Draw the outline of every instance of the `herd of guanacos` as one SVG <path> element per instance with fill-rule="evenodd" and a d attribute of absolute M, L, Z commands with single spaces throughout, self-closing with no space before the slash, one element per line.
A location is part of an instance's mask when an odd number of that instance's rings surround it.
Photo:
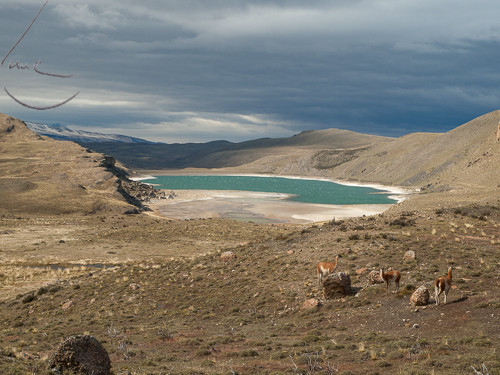
<path fill-rule="evenodd" d="M 444 291 L 444 303 L 447 304 L 447 298 L 452 282 L 452 267 L 449 267 L 447 276 L 443 276 L 436 279 L 434 283 L 435 297 L 436 305 L 439 305 L 439 297 Z M 322 286 L 323 277 L 327 276 L 332 273 L 337 268 L 339 255 L 337 255 L 334 262 L 321 262 L 317 264 L 318 285 Z M 399 282 L 401 278 L 401 273 L 395 270 L 384 272 L 384 268 L 380 268 L 380 277 L 386 284 L 386 293 L 388 293 L 389 287 L 389 282 L 394 281 L 396 289 L 395 293 L 399 292 Z"/>

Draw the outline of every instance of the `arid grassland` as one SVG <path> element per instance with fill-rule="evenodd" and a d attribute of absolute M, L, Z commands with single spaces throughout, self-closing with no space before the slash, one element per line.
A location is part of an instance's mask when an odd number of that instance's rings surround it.
<path fill-rule="evenodd" d="M 45 360 L 57 344 L 70 335 L 87 333 L 99 339 L 110 354 L 115 374 L 272 374 L 286 373 L 351 374 L 374 374 L 388 371 L 400 374 L 473 374 L 472 366 L 486 365 L 490 374 L 499 374 L 500 297 L 498 268 L 500 261 L 500 208 L 479 206 L 424 212 L 406 212 L 305 226 L 244 225 L 217 219 L 182 221 L 172 221 L 130 216 L 100 216 L 101 227 L 91 220 L 76 229 L 52 238 L 48 244 L 19 244 L 18 252 L 27 256 L 2 266 L 1 276 L 4 283 L 21 282 L 18 294 L 2 300 L 0 372 L 4 374 L 46 374 Z M 341 254 L 338 270 L 350 272 L 354 294 L 338 300 L 323 300 L 315 275 L 316 261 L 333 259 L 335 254 Z M 433 295 L 429 305 L 416 308 L 409 304 L 410 293 L 424 283 L 430 288 L 434 279 L 445 274 L 449 264 L 454 268 L 453 288 L 447 305 L 435 306 Z M 367 272 L 381 267 L 393 267 L 403 273 L 399 294 L 386 294 L 383 284 L 368 285 Z M 48 262 L 66 265 L 71 257 L 115 266 L 105 269 L 82 267 L 60 271 L 24 267 Z M 27 227 L 38 228 L 32 218 L 5 218 L 1 220 L 2 242 Z M 171 252 L 171 243 L 192 251 L 183 259 Z M 313 297 L 321 302 L 318 307 L 303 309 L 302 304 Z M 219 254 L 230 249 L 237 257 L 224 262 Z M 403 254 L 414 249 L 416 261 L 403 262 Z M 200 229 L 213 242 L 197 243 Z M 87 252 L 91 247 L 100 248 L 101 257 Z M 93 235 L 82 229 L 98 227 Z M 54 219 L 53 225 L 65 227 Z"/>

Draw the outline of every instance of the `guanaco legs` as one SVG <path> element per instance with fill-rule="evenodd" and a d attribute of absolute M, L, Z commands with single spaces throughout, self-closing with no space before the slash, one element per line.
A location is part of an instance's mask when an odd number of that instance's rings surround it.
<path fill-rule="evenodd" d="M 338 255 L 337 255 L 334 262 L 321 262 L 317 264 L 317 268 L 318 284 L 320 287 L 322 284 L 323 276 L 327 276 L 332 273 L 336 268 L 338 264 L 338 258 L 342 256 Z"/>
<path fill-rule="evenodd" d="M 444 304 L 448 303 L 447 302 L 447 296 L 449 291 L 451 287 L 452 279 L 452 267 L 448 267 L 448 275 L 436 279 L 434 285 L 435 283 L 435 295 L 436 305 L 439 305 L 439 297 L 443 291 L 444 293 Z"/>
<path fill-rule="evenodd" d="M 395 292 L 396 294 L 399 290 L 399 283 L 401 276 L 400 272 L 395 270 L 386 272 L 384 272 L 384 269 L 380 269 L 380 276 L 383 281 L 385 281 L 386 285 L 386 293 L 388 293 L 389 285 L 390 281 L 394 281 L 396 288 Z"/>

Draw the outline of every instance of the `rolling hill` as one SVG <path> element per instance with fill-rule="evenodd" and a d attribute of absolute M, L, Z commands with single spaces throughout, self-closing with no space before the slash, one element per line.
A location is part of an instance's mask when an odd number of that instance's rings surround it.
<path fill-rule="evenodd" d="M 114 159 L 88 150 L 73 142 L 56 140 L 35 134 L 20 120 L 0 114 L 0 196 L 0 214 L 25 213 L 50 214 L 92 213 L 107 211 L 125 212 L 134 209 L 133 204 L 141 206 L 128 192 L 129 184 L 135 184 L 125 177 L 126 173 Z"/>

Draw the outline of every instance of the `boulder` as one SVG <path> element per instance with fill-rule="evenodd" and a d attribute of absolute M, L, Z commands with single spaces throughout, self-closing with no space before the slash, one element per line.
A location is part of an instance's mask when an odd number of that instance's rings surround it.
<path fill-rule="evenodd" d="M 385 282 L 381 279 L 380 275 L 380 271 L 374 270 L 370 272 L 367 277 L 370 284 L 377 284 Z"/>
<path fill-rule="evenodd" d="M 59 345 L 49 359 L 48 363 L 50 368 L 60 373 L 66 371 L 76 375 L 111 375 L 111 364 L 109 356 L 107 352 L 99 341 L 92 336 L 86 335 L 77 335 L 69 338 Z"/>
<path fill-rule="evenodd" d="M 351 282 L 349 274 L 342 272 L 330 274 L 326 277 L 323 282 L 324 292 L 324 297 L 327 299 L 335 299 L 344 297 L 351 293 Z"/>
<path fill-rule="evenodd" d="M 427 305 L 429 301 L 430 295 L 429 291 L 425 285 L 422 285 L 414 291 L 410 298 L 410 301 L 413 306 L 422 306 Z"/>
<path fill-rule="evenodd" d="M 414 251 L 412 250 L 407 250 L 403 257 L 403 261 L 406 262 L 410 262 L 416 260 L 416 255 Z"/>

